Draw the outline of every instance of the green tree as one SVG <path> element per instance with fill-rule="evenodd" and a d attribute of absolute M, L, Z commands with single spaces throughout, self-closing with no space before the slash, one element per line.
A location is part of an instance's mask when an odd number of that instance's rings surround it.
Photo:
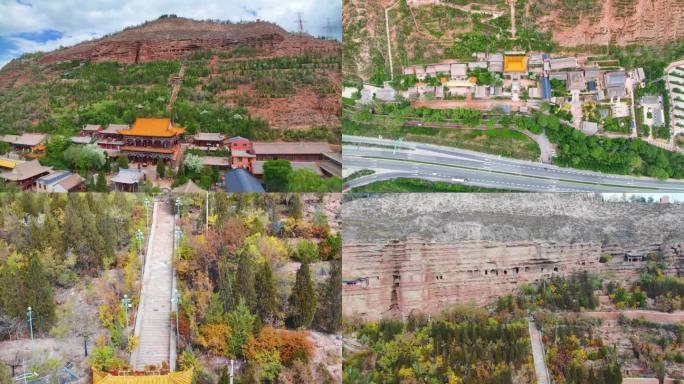
<path fill-rule="evenodd" d="M 121 169 L 127 169 L 129 166 L 129 160 L 127 156 L 119 156 L 117 160 L 117 166 Z"/>
<path fill-rule="evenodd" d="M 265 161 L 263 167 L 264 173 L 263 178 L 266 189 L 269 192 L 283 192 L 288 191 L 288 183 L 292 169 L 291 162 L 284 160 L 272 160 L 270 161 Z"/>
<path fill-rule="evenodd" d="M 165 166 L 163 160 L 159 159 L 157 162 L 156 169 L 158 177 L 162 179 L 165 177 Z"/>
<path fill-rule="evenodd" d="M 297 244 L 294 254 L 292 255 L 294 259 L 300 262 L 305 263 L 309 263 L 313 262 L 318 261 L 319 255 L 318 246 L 311 241 L 305 239 L 301 239 Z"/>
<path fill-rule="evenodd" d="M 665 379 L 666 373 L 665 367 L 663 361 L 659 358 L 658 360 L 654 362 L 653 367 L 654 372 L 659 381 L 659 384 L 663 384 Z"/>
<path fill-rule="evenodd" d="M 319 326 L 331 333 L 337 332 L 341 327 L 342 292 L 341 279 L 341 261 L 338 260 L 331 263 L 331 267 L 327 281 L 322 290 L 322 302 L 318 312 L 319 320 Z"/>
<path fill-rule="evenodd" d="M 11 144 L 6 142 L 0 142 L 0 154 L 4 155 L 11 151 Z"/>
<path fill-rule="evenodd" d="M 219 268 L 218 293 L 219 292 L 223 306 L 224 312 L 229 312 L 235 309 L 236 304 L 234 292 L 233 281 L 233 273 L 228 266 L 224 263 L 220 263 Z"/>
<path fill-rule="evenodd" d="M 297 272 L 295 283 L 289 301 L 290 307 L 289 311 L 290 315 L 290 320 L 293 326 L 297 328 L 302 327 L 310 327 L 317 309 L 317 298 L 312 279 L 310 274 L 309 263 L 303 262 Z"/>
<path fill-rule="evenodd" d="M 227 318 L 228 325 L 230 326 L 231 334 L 229 345 L 229 349 L 232 355 L 236 357 L 244 357 L 244 348 L 251 335 L 255 332 L 255 328 L 257 317 L 251 313 L 248 307 L 242 298 L 234 311 L 228 313 Z"/>
<path fill-rule="evenodd" d="M 106 192 L 107 190 L 107 184 L 106 180 L 105 171 L 101 170 L 103 171 L 98 172 L 97 180 L 96 183 L 95 187 L 95 191 L 100 192 Z"/>
<path fill-rule="evenodd" d="M 29 257 L 27 266 L 24 275 L 26 290 L 27 307 L 31 306 L 35 320 L 34 325 L 35 329 L 39 331 L 44 331 L 49 329 L 55 319 L 55 306 L 52 287 L 48 276 L 39 257 L 36 253 L 32 253 Z"/>
<path fill-rule="evenodd" d="M 309 169 L 298 169 L 291 172 L 288 179 L 287 190 L 291 192 L 337 192 L 341 190 L 341 179 L 336 177 L 324 178 Z"/>
<path fill-rule="evenodd" d="M 256 294 L 254 282 L 253 263 L 253 257 L 246 251 L 242 251 L 239 256 L 237 272 L 235 281 L 236 287 L 234 291 L 236 292 L 238 298 L 248 304 L 250 308 L 255 308 L 255 302 Z"/>
<path fill-rule="evenodd" d="M 255 280 L 255 286 L 260 288 L 256 292 L 256 311 L 263 323 L 272 323 L 275 318 L 278 308 L 276 284 L 275 278 L 269 260 L 265 260 L 256 275 Z"/>

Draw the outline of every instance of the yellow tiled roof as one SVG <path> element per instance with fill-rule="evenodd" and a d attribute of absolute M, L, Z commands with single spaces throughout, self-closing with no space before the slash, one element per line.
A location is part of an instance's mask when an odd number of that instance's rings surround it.
<path fill-rule="evenodd" d="M 182 134 L 186 129 L 179 127 L 172 127 L 170 119 L 166 118 L 138 118 L 130 129 L 120 130 L 119 134 L 123 135 L 136 136 L 159 137 L 173 137 Z"/>
<path fill-rule="evenodd" d="M 121 151 L 140 152 L 162 153 L 163 154 L 171 154 L 175 153 L 175 149 L 171 148 L 171 149 L 151 147 L 146 147 L 126 146 L 122 146 L 120 149 Z"/>
<path fill-rule="evenodd" d="M 514 56 L 504 56 L 504 72 L 527 72 L 527 57 L 522 55 L 518 55 Z"/>
<path fill-rule="evenodd" d="M 0 159 L 0 167 L 13 169 L 14 168 L 16 167 L 17 163 L 10 160 L 2 159 Z"/>
<path fill-rule="evenodd" d="M 193 374 L 193 368 L 183 371 L 173 372 L 166 375 L 124 376 L 115 376 L 105 372 L 103 372 L 95 368 L 92 368 L 93 374 L 93 384 L 192 384 Z"/>

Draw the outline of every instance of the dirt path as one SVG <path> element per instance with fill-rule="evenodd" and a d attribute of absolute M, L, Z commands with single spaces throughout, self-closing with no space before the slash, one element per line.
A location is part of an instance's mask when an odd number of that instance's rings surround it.
<path fill-rule="evenodd" d="M 629 319 L 643 319 L 647 321 L 662 324 L 675 323 L 684 322 L 684 311 L 676 311 L 672 313 L 668 313 L 649 310 L 628 310 L 624 311 L 594 311 L 581 313 L 582 316 L 607 320 L 612 320 L 617 321 L 622 314 Z"/>
<path fill-rule="evenodd" d="M 159 365 L 163 362 L 169 362 L 171 329 L 170 324 L 171 309 L 172 271 L 173 235 L 174 216 L 166 204 L 159 202 L 155 202 L 151 237 L 144 274 L 140 306 L 135 328 L 135 334 L 139 339 L 139 346 L 131 356 L 131 365 L 137 370 L 144 370 L 146 365 Z"/>
<path fill-rule="evenodd" d="M 537 384 L 549 384 L 551 383 L 545 363 L 544 352 L 541 334 L 537 328 L 533 320 L 528 320 L 528 324 L 531 342 L 535 369 L 537 381 Z"/>
<path fill-rule="evenodd" d="M 218 62 L 219 58 L 217 55 L 213 55 L 210 62 L 210 66 L 211 74 L 214 76 L 218 74 Z"/>

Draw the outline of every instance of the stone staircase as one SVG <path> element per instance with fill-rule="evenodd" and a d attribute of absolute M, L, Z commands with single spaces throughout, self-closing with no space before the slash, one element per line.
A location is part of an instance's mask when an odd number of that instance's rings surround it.
<path fill-rule="evenodd" d="M 131 356 L 131 364 L 135 370 L 142 371 L 149 365 L 159 366 L 164 362 L 168 363 L 170 358 L 171 316 L 171 305 L 173 273 L 172 262 L 174 217 L 167 205 L 156 201 L 155 205 L 153 226 L 144 275 L 140 306 L 136 323 L 135 334 L 139 341 L 138 347 Z"/>

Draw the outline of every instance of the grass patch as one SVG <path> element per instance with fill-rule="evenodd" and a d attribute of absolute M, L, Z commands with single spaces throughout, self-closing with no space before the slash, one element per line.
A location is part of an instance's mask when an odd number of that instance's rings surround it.
<path fill-rule="evenodd" d="M 377 181 L 364 186 L 352 188 L 350 192 L 364 192 L 368 193 L 379 192 L 385 192 L 389 193 L 398 192 L 510 192 L 510 190 L 487 188 L 442 182 L 435 182 L 426 180 L 409 178 L 398 178 L 391 180 Z"/>
<path fill-rule="evenodd" d="M 371 175 L 375 173 L 375 171 L 374 170 L 366 169 L 361 169 L 363 170 L 356 171 L 351 174 L 345 178 L 344 179 L 345 183 L 346 182 L 356 179 L 360 177 Z"/>
<path fill-rule="evenodd" d="M 487 130 L 467 129 L 442 129 L 423 127 L 408 127 L 392 125 L 383 126 L 379 124 L 367 123 L 359 123 L 345 119 L 343 123 L 343 134 L 373 137 L 381 136 L 387 139 L 397 139 L 403 137 L 405 141 L 412 141 L 461 148 L 491 154 L 526 160 L 537 160 L 540 155 L 540 148 L 534 140 L 517 131 L 508 129 L 491 129 Z"/>

